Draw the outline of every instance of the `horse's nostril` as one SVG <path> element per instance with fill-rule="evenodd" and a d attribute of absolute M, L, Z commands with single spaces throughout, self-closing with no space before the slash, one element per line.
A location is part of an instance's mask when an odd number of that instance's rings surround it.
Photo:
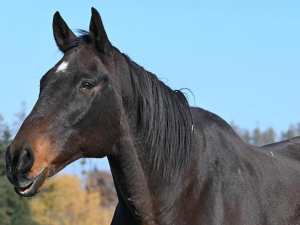
<path fill-rule="evenodd" d="M 24 174 L 28 172 L 31 168 L 33 166 L 34 160 L 34 155 L 31 149 L 29 148 L 22 148 L 20 152 L 15 155 L 14 160 L 16 163 L 16 167 L 20 172 Z"/>

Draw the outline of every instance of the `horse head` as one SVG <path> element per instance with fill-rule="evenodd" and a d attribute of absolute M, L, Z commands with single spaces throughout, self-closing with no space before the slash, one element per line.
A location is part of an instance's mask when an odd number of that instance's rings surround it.
<path fill-rule="evenodd" d="M 120 135 L 121 95 L 119 91 L 119 84 L 117 80 L 114 53 L 115 49 L 111 44 L 104 29 L 99 13 L 93 7 L 89 33 L 85 32 L 79 37 L 75 36 L 58 12 L 55 13 L 53 21 L 53 30 L 56 43 L 59 48 L 64 54 L 61 60 L 43 76 L 40 82 L 40 92 L 39 97 L 32 111 L 25 120 L 6 153 L 7 175 L 10 182 L 15 186 L 15 190 L 19 195 L 29 197 L 35 195 L 42 187 L 47 177 L 52 176 L 72 162 L 83 157 L 91 157 L 95 158 L 104 157 L 111 153 Z"/>

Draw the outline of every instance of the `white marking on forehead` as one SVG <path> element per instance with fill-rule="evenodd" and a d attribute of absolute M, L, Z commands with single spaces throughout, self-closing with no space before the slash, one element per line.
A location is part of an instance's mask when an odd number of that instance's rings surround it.
<path fill-rule="evenodd" d="M 63 61 L 58 67 L 56 71 L 56 73 L 59 72 L 64 72 L 67 68 L 68 66 L 68 62 Z"/>

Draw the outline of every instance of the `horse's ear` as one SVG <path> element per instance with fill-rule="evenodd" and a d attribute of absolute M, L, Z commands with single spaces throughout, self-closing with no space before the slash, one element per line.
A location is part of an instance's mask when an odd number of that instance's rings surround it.
<path fill-rule="evenodd" d="M 92 15 L 90 25 L 90 35 L 95 44 L 96 48 L 101 52 L 108 56 L 111 56 L 113 51 L 113 48 L 108 38 L 103 25 L 100 15 L 96 9 L 94 8 L 92 8 Z"/>
<path fill-rule="evenodd" d="M 66 43 L 70 40 L 76 38 L 75 34 L 72 32 L 66 23 L 62 18 L 59 13 L 60 12 L 56 12 L 54 15 L 53 20 L 53 31 L 55 40 L 57 45 L 62 52 L 66 51 L 65 50 Z"/>

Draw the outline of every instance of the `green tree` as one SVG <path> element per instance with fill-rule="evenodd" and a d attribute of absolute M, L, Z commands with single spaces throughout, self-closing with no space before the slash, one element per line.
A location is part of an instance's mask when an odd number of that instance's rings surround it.
<path fill-rule="evenodd" d="M 281 135 L 277 136 L 275 130 L 271 127 L 264 131 L 261 131 L 258 127 L 256 128 L 252 131 L 246 130 L 248 129 L 243 129 L 238 126 L 233 122 L 231 122 L 231 126 L 240 137 L 247 143 L 256 146 L 261 146 L 279 141 L 280 141 L 292 138 L 300 135 L 300 123 L 298 123 L 294 125 L 290 125 L 289 129 L 287 131 L 283 131 L 282 130 Z"/>
<path fill-rule="evenodd" d="M 297 136 L 298 133 L 296 127 L 293 125 L 292 124 L 286 132 L 282 132 L 281 135 L 281 139 L 284 140 L 292 138 L 296 136 Z M 298 123 L 298 129 L 300 128 Z"/>
<path fill-rule="evenodd" d="M 242 134 L 241 136 L 244 141 L 249 144 L 251 143 L 251 136 L 249 130 L 245 130 Z"/>
<path fill-rule="evenodd" d="M 273 128 L 270 128 L 268 129 L 262 133 L 262 145 L 271 144 L 269 143 L 274 143 L 276 140 L 276 134 Z"/>
<path fill-rule="evenodd" d="M 81 170 L 82 175 L 85 175 L 86 173 L 85 167 L 86 163 L 86 159 L 84 158 L 80 160 L 80 163 L 82 167 L 82 172 Z"/>
<path fill-rule="evenodd" d="M 242 129 L 237 125 L 233 122 L 231 122 L 230 126 L 231 124 L 231 126 L 234 130 L 246 143 L 251 144 L 251 136 L 249 130 L 245 129 Z"/>
<path fill-rule="evenodd" d="M 300 134 L 300 123 L 299 123 L 295 126 L 297 127 L 296 130 L 297 133 L 296 134 L 298 137 Z"/>
<path fill-rule="evenodd" d="M 258 127 L 254 129 L 252 137 L 252 144 L 255 146 L 262 146 L 264 143 L 263 137 L 262 133 Z"/>

